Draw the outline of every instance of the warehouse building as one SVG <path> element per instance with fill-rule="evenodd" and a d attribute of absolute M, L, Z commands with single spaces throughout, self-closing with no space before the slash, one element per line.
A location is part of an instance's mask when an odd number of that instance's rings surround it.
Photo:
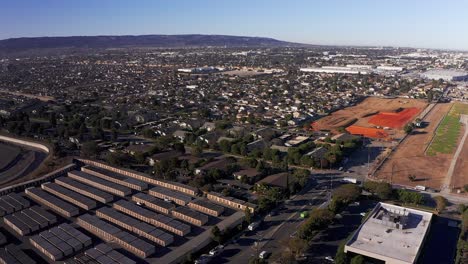
<path fill-rule="evenodd" d="M 421 77 L 434 80 L 439 80 L 441 79 L 447 81 L 468 81 L 468 72 L 457 70 L 437 69 L 433 69 L 421 74 Z"/>
<path fill-rule="evenodd" d="M 424 242 L 430 228 L 432 213 L 379 202 L 371 212 L 369 216 L 352 237 L 346 244 L 344 249 L 345 253 L 357 254 L 389 264 L 408 264 L 416 263 L 421 251 Z"/>

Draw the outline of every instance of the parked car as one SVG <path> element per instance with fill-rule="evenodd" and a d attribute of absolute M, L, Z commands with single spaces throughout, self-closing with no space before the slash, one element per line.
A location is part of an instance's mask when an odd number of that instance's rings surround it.
<path fill-rule="evenodd" d="M 266 251 L 262 251 L 259 255 L 259 258 L 262 259 L 266 259 L 270 256 L 270 252 Z"/>
<path fill-rule="evenodd" d="M 217 246 L 211 250 L 209 251 L 209 255 L 213 256 L 217 255 L 222 252 L 222 251 L 224 248 L 224 246 L 223 245 L 219 245 Z"/>

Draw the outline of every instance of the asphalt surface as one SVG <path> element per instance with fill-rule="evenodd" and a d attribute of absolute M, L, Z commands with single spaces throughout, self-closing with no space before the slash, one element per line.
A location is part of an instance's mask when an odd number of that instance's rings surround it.
<path fill-rule="evenodd" d="M 297 228 L 303 220 L 300 217 L 300 212 L 313 209 L 315 207 L 319 206 L 323 207 L 327 205 L 329 200 L 329 189 L 331 185 L 334 188 L 339 185 L 340 177 L 340 172 L 328 172 L 317 175 L 312 175 L 307 186 L 298 194 L 282 205 L 277 210 L 278 214 L 273 216 L 266 216 L 263 222 L 256 230 L 247 232 L 243 235 L 226 246 L 222 253 L 214 258 L 211 263 L 247 263 L 250 258 L 256 256 L 262 251 L 274 252 L 281 248 L 283 243 L 296 233 Z M 330 184 L 331 178 L 334 181 Z"/>

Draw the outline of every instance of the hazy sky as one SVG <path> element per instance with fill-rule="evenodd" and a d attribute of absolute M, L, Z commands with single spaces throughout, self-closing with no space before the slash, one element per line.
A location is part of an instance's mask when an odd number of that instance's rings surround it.
<path fill-rule="evenodd" d="M 468 50 L 468 0 L 282 0 L 149 0 L 0 0 L 0 39 L 15 37 L 89 35 L 117 35 L 164 34 L 218 34 L 271 37 L 289 41 L 316 44 L 361 45 L 384 45 L 459 49 Z"/>

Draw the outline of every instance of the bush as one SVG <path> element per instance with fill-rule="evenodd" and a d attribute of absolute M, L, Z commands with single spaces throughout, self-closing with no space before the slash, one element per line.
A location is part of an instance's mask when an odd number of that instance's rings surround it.
<path fill-rule="evenodd" d="M 393 190 L 391 185 L 388 183 L 384 182 L 380 182 L 366 181 L 363 186 L 363 188 L 367 191 L 372 193 L 382 200 L 386 200 L 391 198 Z"/>
<path fill-rule="evenodd" d="M 404 203 L 416 204 L 417 205 L 422 204 L 424 201 L 424 196 L 420 193 L 409 191 L 403 189 L 399 189 L 397 192 L 397 194 L 398 200 Z"/>
<path fill-rule="evenodd" d="M 437 212 L 441 212 L 446 208 L 447 204 L 447 199 L 441 196 L 436 196 L 435 198 L 434 196 L 435 203 L 436 201 L 436 208 Z"/>
<path fill-rule="evenodd" d="M 330 211 L 326 209 L 317 209 L 312 212 L 307 220 L 299 227 L 298 232 L 299 237 L 306 240 L 310 241 L 313 237 L 316 231 L 322 230 L 328 226 L 332 221 L 335 215 Z"/>

